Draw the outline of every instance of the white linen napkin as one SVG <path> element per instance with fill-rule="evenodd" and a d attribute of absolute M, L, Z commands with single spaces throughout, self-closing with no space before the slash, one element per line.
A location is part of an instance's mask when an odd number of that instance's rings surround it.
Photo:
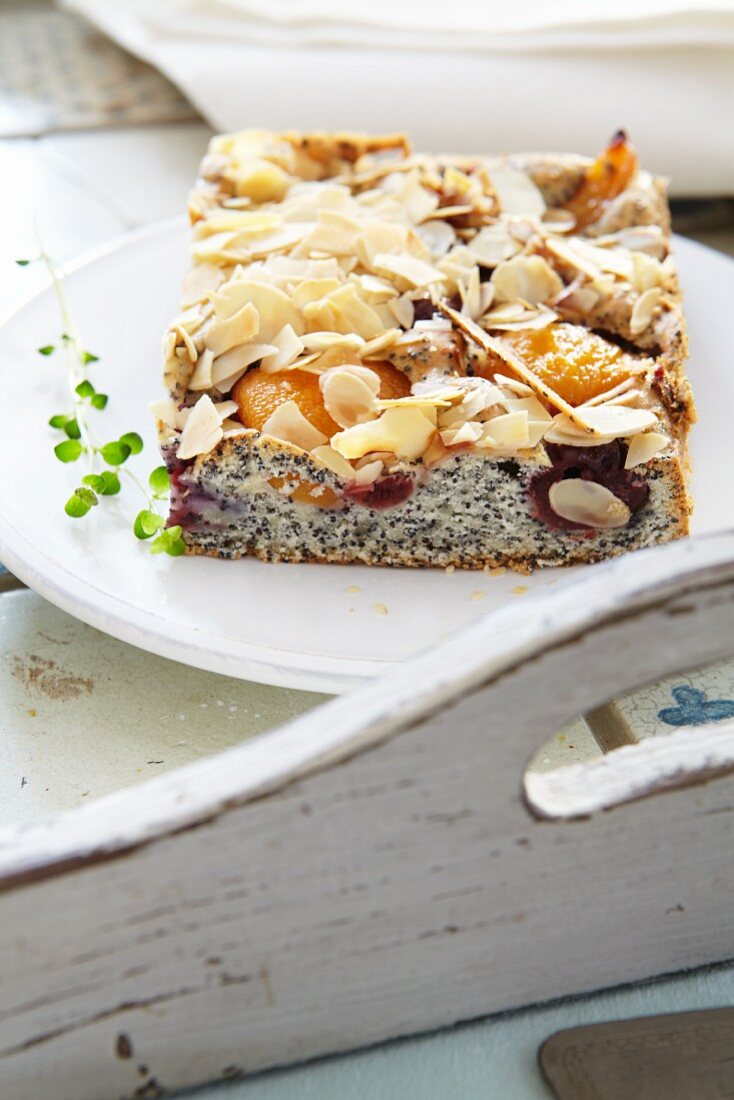
<path fill-rule="evenodd" d="M 250 126 L 309 129 L 407 130 L 417 148 L 461 152 L 543 149 L 596 153 L 617 128 L 627 128 L 646 166 L 672 178 L 673 193 L 695 195 L 734 193 L 734 146 L 727 129 L 734 104 L 734 0 L 598 0 L 592 5 L 582 0 L 522 0 L 501 4 L 481 0 L 252 0 L 63 0 L 131 51 L 157 66 L 186 94 L 217 130 Z"/>

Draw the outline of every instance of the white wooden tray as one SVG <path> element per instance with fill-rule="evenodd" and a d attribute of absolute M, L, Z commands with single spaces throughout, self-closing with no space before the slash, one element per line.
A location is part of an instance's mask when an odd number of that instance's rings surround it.
<path fill-rule="evenodd" d="M 732 813 L 734 809 L 734 723 L 686 729 L 608 754 L 604 759 L 522 779 L 525 765 L 547 731 L 617 695 L 664 675 L 734 654 L 734 534 L 725 533 L 629 556 L 476 622 L 450 641 L 383 678 L 249 743 L 39 824 L 5 830 L 0 837 L 0 1094 L 18 1100 L 100 1100 L 144 1096 L 435 1027 L 496 1010 L 647 977 L 734 955 L 730 910 Z"/>

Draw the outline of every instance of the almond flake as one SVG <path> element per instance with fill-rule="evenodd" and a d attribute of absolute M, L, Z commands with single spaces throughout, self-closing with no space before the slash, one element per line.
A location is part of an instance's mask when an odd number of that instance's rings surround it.
<path fill-rule="evenodd" d="M 251 364 L 279 350 L 274 344 L 249 344 L 237 346 L 214 360 L 211 373 L 212 383 L 223 392 L 232 386 Z"/>
<path fill-rule="evenodd" d="M 374 259 L 376 255 L 385 253 L 405 250 L 408 238 L 408 231 L 405 226 L 379 221 L 374 221 L 366 223 L 355 242 L 356 255 L 367 268 L 372 268 Z"/>
<path fill-rule="evenodd" d="M 214 297 L 215 308 L 218 317 L 229 317 L 246 304 L 251 304 L 258 312 L 260 319 L 259 335 L 262 343 L 272 343 L 275 336 L 289 323 L 298 336 L 304 332 L 303 320 L 299 312 L 295 309 L 287 295 L 277 287 L 248 278 L 233 279 L 222 287 Z"/>
<path fill-rule="evenodd" d="M 445 221 L 431 219 L 422 223 L 417 230 L 419 236 L 429 250 L 433 257 L 438 257 L 446 254 L 456 241 L 456 233 L 453 227 Z"/>
<path fill-rule="evenodd" d="M 380 271 L 385 271 L 402 279 L 414 287 L 421 287 L 443 281 L 444 274 L 435 267 L 407 254 L 397 255 L 385 253 L 379 253 L 374 256 L 373 265 Z"/>
<path fill-rule="evenodd" d="M 506 221 L 499 221 L 494 224 L 481 229 L 474 238 L 469 241 L 466 247 L 475 259 L 483 266 L 492 268 L 509 259 L 521 250 L 521 245 L 510 235 Z"/>
<path fill-rule="evenodd" d="M 482 436 L 482 445 L 491 447 L 513 449 L 520 449 L 528 446 L 529 441 L 528 422 L 528 412 L 523 410 L 500 415 L 493 418 L 485 424 Z"/>
<path fill-rule="evenodd" d="M 483 430 L 482 425 L 477 422 L 468 421 L 457 428 L 448 428 L 440 431 L 440 436 L 444 445 L 448 447 L 474 443 L 481 438 Z"/>
<path fill-rule="evenodd" d="M 336 345 L 358 352 L 365 344 L 363 338 L 355 334 L 346 334 L 330 331 L 317 331 L 304 334 L 302 339 L 305 349 L 312 351 L 323 351 Z"/>
<path fill-rule="evenodd" d="M 640 294 L 652 287 L 661 286 L 665 279 L 665 272 L 663 266 L 658 260 L 643 252 L 633 252 L 632 256 L 634 272 L 633 279 L 633 286 Z"/>
<path fill-rule="evenodd" d="M 533 305 L 545 302 L 563 289 L 563 283 L 559 276 L 541 256 L 517 256 L 498 265 L 491 278 L 498 301 L 512 301 L 520 299 Z"/>
<path fill-rule="evenodd" d="M 183 342 L 189 359 L 192 364 L 195 364 L 198 358 L 198 352 L 194 343 L 190 335 L 185 328 L 180 325 L 174 325 L 173 330 L 179 339 Z"/>
<path fill-rule="evenodd" d="M 320 279 L 307 279 L 300 283 L 293 291 L 291 295 L 291 301 L 296 308 L 302 311 L 307 305 L 324 297 L 334 290 L 338 289 L 341 284 L 340 280 L 333 278 L 322 278 Z"/>
<path fill-rule="evenodd" d="M 320 379 L 320 386 L 326 411 L 342 429 L 349 428 L 373 417 L 376 410 L 375 398 L 380 386 L 379 376 L 365 368 L 356 368 L 365 373 L 361 374 L 347 368 L 336 367 L 323 374 Z"/>
<path fill-rule="evenodd" d="M 541 216 L 547 208 L 541 192 L 525 172 L 505 162 L 500 162 L 489 166 L 490 179 L 499 201 L 501 212 L 510 214 Z"/>
<path fill-rule="evenodd" d="M 197 360 L 195 369 L 188 383 L 188 389 L 196 392 L 209 389 L 213 386 L 212 375 L 212 367 L 214 359 L 214 354 L 212 350 L 207 348 Z"/>
<path fill-rule="evenodd" d="M 260 318 L 257 308 L 249 301 L 236 313 L 225 320 L 216 321 L 209 326 L 205 335 L 205 343 L 215 356 L 219 356 L 232 348 L 245 343 L 257 335 L 260 329 Z"/>
<path fill-rule="evenodd" d="M 185 308 L 203 301 L 212 296 L 225 277 L 221 269 L 215 265 L 208 263 L 201 263 L 193 266 L 187 273 L 184 279 L 182 294 L 182 306 Z"/>
<path fill-rule="evenodd" d="M 354 477 L 354 481 L 356 485 L 363 486 L 373 484 L 379 477 L 383 470 L 385 464 L 380 460 L 372 461 L 360 466 L 356 471 Z"/>
<path fill-rule="evenodd" d="M 605 487 L 595 482 L 577 478 L 571 478 L 555 482 L 551 487 L 549 493 L 550 506 L 557 515 L 567 520 L 597 529 L 611 529 L 627 525 L 631 515 L 629 507 Z"/>
<path fill-rule="evenodd" d="M 657 432 L 651 431 L 643 434 L 634 435 L 629 441 L 628 451 L 625 463 L 625 469 L 630 469 L 647 462 L 669 444 L 667 437 Z"/>
<path fill-rule="evenodd" d="M 332 446 L 345 458 L 356 459 L 373 452 L 386 451 L 411 460 L 418 459 L 427 448 L 435 431 L 435 423 L 422 409 L 406 407 L 387 408 L 377 420 L 368 421 L 336 434 L 331 441 Z"/>
<path fill-rule="evenodd" d="M 319 213 L 317 223 L 303 239 L 297 252 L 302 250 L 307 253 L 320 252 L 336 256 L 343 255 L 352 256 L 355 252 L 355 239 L 362 229 L 361 223 L 337 211 L 323 210 Z"/>
<path fill-rule="evenodd" d="M 399 298 L 391 300 L 387 303 L 388 307 L 402 328 L 408 330 L 413 326 L 414 310 L 413 302 L 405 296 Z"/>
<path fill-rule="evenodd" d="M 639 335 L 647 329 L 651 322 L 662 297 L 662 289 L 656 286 L 650 288 L 642 293 L 635 303 L 630 318 L 630 331 L 633 336 Z"/>
<path fill-rule="evenodd" d="M 327 444 L 314 448 L 311 452 L 312 456 L 321 464 L 325 466 L 339 477 L 346 481 L 351 481 L 354 477 L 354 470 L 350 463 L 329 445 Z"/>
<path fill-rule="evenodd" d="M 295 401 L 289 400 L 278 407 L 270 416 L 262 427 L 262 434 L 292 444 L 304 450 L 309 451 L 327 442 L 327 437 L 312 425 L 310 421 L 303 415 Z"/>
<path fill-rule="evenodd" d="M 378 353 L 382 352 L 392 345 L 402 334 L 401 328 L 392 327 L 363 345 L 359 352 L 360 358 L 364 359 L 378 357 Z"/>
<path fill-rule="evenodd" d="M 177 450 L 177 457 L 182 460 L 193 458 L 199 455 L 208 453 L 216 447 L 221 440 L 223 435 L 220 416 L 208 395 L 202 395 L 189 413 L 183 428 Z"/>
<path fill-rule="evenodd" d="M 309 325 L 318 325 L 323 328 L 347 334 L 357 334 L 365 340 L 371 339 L 381 334 L 386 328 L 376 310 L 359 297 L 355 285 L 350 283 L 342 286 L 321 299 L 306 306 L 304 310 L 304 317 Z"/>
<path fill-rule="evenodd" d="M 265 373 L 274 373 L 283 369 L 293 363 L 304 349 L 303 343 L 295 333 L 290 325 L 285 325 L 272 341 L 277 350 L 262 358 L 260 369 Z"/>
<path fill-rule="evenodd" d="M 168 398 L 164 398 L 149 403 L 148 408 L 156 421 L 160 421 L 168 427 L 174 429 L 178 428 L 178 407 L 172 399 Z"/>

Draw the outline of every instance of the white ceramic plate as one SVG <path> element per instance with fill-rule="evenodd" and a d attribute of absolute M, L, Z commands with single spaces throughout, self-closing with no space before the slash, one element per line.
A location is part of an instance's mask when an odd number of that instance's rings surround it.
<path fill-rule="evenodd" d="M 489 610 L 551 585 L 570 571 L 546 570 L 526 579 L 510 572 L 494 578 L 481 573 L 315 565 L 265 564 L 255 560 L 231 561 L 153 556 L 131 535 L 131 518 L 144 503 L 130 483 L 79 522 L 66 518 L 62 507 L 82 471 L 76 466 L 57 463 L 51 452 L 58 435 L 46 425 L 50 414 L 66 409 L 62 356 L 41 357 L 35 348 L 58 340 L 60 324 L 51 291 L 47 288 L 4 321 L 0 339 L 0 559 L 24 581 L 54 603 L 97 628 L 140 647 L 201 668 L 276 685 L 342 692 L 444 637 Z M 187 233 L 178 219 L 130 236 L 73 267 L 66 276 L 67 292 L 84 344 L 102 357 L 92 376 L 98 388 L 110 394 L 108 409 L 97 415 L 100 432 L 110 439 L 132 429 L 144 435 L 145 451 L 128 463 L 142 479 L 158 460 L 147 402 L 160 394 L 160 337 L 167 320 L 175 314 L 181 277 L 186 265 Z M 734 495 L 721 458 L 730 439 L 734 381 L 730 349 L 734 262 L 687 240 L 677 242 L 691 335 L 691 373 L 702 423 L 693 439 L 695 530 L 702 532 L 734 524 Z"/>

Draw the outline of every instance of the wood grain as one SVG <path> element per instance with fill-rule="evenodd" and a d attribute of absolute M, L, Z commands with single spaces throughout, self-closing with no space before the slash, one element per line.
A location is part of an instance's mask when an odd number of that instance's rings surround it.
<path fill-rule="evenodd" d="M 487 618 L 389 675 L 257 740 L 43 823 L 0 834 L 0 1094 L 31 1100 L 52 1090 L 55 1100 L 91 1100 L 148 1095 L 445 1025 L 492 1011 L 608 986 L 734 956 L 731 913 L 734 776 L 687 786 L 706 772 L 712 748 L 702 745 L 675 789 L 574 820 L 544 820 L 530 813 L 522 796 L 522 771 L 547 731 L 618 694 L 675 671 L 734 654 L 734 536 L 726 534 L 632 555 Z M 669 758 L 653 759 L 661 738 L 646 745 L 651 788 L 671 771 Z M 616 791 L 623 804 L 632 787 Z"/>
<path fill-rule="evenodd" d="M 558 1100 L 726 1100 L 734 1094 L 734 1009 L 729 1007 L 696 1012 L 674 1014 L 599 1024 L 566 1030 L 551 1036 L 540 1049 L 539 1062 L 544 1076 Z"/>

